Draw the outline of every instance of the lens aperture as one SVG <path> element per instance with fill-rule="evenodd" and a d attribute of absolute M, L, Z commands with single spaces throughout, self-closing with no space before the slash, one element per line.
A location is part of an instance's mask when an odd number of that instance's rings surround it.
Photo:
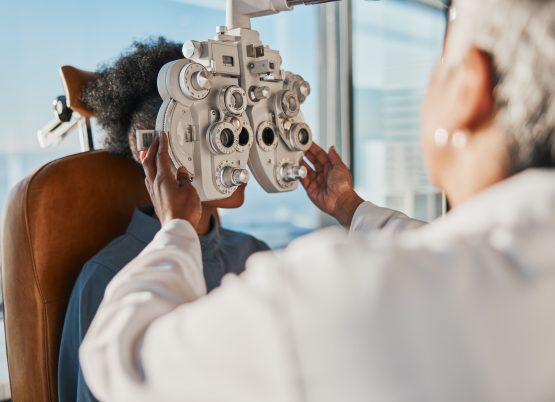
<path fill-rule="evenodd" d="M 293 111 L 292 112 L 297 110 L 298 107 L 298 103 L 295 97 L 291 96 L 292 97 L 289 97 L 287 101 L 288 103 L 289 110 Z"/>
<path fill-rule="evenodd" d="M 226 148 L 229 148 L 233 146 L 234 142 L 234 134 L 232 130 L 226 128 L 221 131 L 220 137 L 220 141 L 222 145 Z"/>
<path fill-rule="evenodd" d="M 234 92 L 232 96 L 233 108 L 240 110 L 243 106 L 244 101 L 243 98 L 240 93 L 236 92 Z"/>
<path fill-rule="evenodd" d="M 274 143 L 275 139 L 275 134 L 273 129 L 272 131 L 272 129 L 268 127 L 264 129 L 262 133 L 262 139 L 264 143 L 266 146 L 270 146 Z"/>
<path fill-rule="evenodd" d="M 300 144 L 305 145 L 307 145 L 310 139 L 310 136 L 307 130 L 303 128 L 304 129 L 299 130 L 298 139 Z"/>
<path fill-rule="evenodd" d="M 239 135 L 238 142 L 240 146 L 245 146 L 249 143 L 250 139 L 250 135 L 248 130 L 244 127 L 243 127 Z"/>

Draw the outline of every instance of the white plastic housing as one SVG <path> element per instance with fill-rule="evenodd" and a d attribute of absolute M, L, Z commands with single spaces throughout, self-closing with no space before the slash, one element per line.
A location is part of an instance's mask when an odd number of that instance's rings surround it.
<path fill-rule="evenodd" d="M 245 114 L 237 116 L 229 116 L 222 110 L 218 109 L 218 98 L 220 90 L 238 84 L 237 78 L 222 76 L 214 76 L 210 77 L 211 87 L 205 99 L 199 100 L 193 100 L 184 95 L 180 79 L 183 75 L 183 70 L 193 62 L 187 58 L 166 64 L 160 72 L 158 80 L 159 91 L 164 101 L 157 118 L 156 125 L 156 131 L 166 131 L 169 137 L 170 157 L 176 167 L 185 166 L 193 178 L 193 185 L 198 192 L 201 201 L 215 200 L 228 197 L 236 190 L 237 186 L 228 187 L 224 186 L 220 179 L 221 173 L 226 167 L 232 167 L 236 169 L 246 169 L 252 140 L 248 145 L 240 146 L 236 141 L 231 149 L 225 153 L 218 152 L 210 145 L 210 138 L 211 128 L 217 124 L 223 124 L 235 130 L 235 136 L 238 137 L 243 127 L 252 132 L 249 122 Z"/>

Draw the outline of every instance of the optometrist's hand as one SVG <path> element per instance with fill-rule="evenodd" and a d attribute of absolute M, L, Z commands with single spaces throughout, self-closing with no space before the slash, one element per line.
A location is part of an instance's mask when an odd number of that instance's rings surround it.
<path fill-rule="evenodd" d="M 202 206 L 198 193 L 191 183 L 189 174 L 186 168 L 182 167 L 176 170 L 170 158 L 168 151 L 168 138 L 166 133 L 161 133 L 160 137 L 151 145 L 147 152 L 145 157 L 141 157 L 146 176 L 145 183 L 155 209 L 156 213 L 162 224 L 173 219 L 183 219 L 189 221 L 196 230 L 199 223 L 202 212 Z"/>
<path fill-rule="evenodd" d="M 319 209 L 337 219 L 341 225 L 348 227 L 351 225 L 352 219 L 355 212 L 358 207 L 364 200 L 358 196 L 353 187 L 353 179 L 349 169 L 343 162 L 333 146 L 327 153 L 314 142 L 311 147 L 305 154 L 306 159 L 314 166 L 314 170 L 304 159 L 301 163 L 308 171 L 307 177 L 301 181 L 310 199 Z"/>

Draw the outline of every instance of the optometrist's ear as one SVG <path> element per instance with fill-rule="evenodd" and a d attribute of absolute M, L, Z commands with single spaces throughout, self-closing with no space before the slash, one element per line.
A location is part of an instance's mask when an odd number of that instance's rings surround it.
<path fill-rule="evenodd" d="M 454 128 L 468 131 L 470 133 L 475 132 L 484 125 L 490 123 L 495 114 L 495 109 L 493 93 L 494 85 L 494 81 L 493 77 L 494 71 L 492 58 L 488 53 L 471 46 L 467 54 L 456 78 L 456 82 L 454 86 L 456 93 L 454 97 L 455 105 L 450 105 L 460 110 L 455 114 L 458 121 L 454 122 Z"/>

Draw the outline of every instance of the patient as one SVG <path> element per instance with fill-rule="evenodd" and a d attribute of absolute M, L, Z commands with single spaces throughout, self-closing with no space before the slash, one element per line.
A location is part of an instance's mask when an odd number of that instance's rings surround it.
<path fill-rule="evenodd" d="M 98 78 L 89 84 L 82 96 L 83 101 L 94 113 L 107 135 L 106 148 L 114 154 L 138 160 L 134 133 L 136 129 L 152 129 L 162 102 L 157 90 L 157 73 L 163 65 L 182 57 L 181 46 L 161 38 L 144 42 L 137 42 L 112 65 L 101 68 Z M 115 239 L 85 264 L 78 277 L 73 289 L 66 313 L 60 350 L 58 373 L 59 402 L 92 401 L 96 400 L 84 382 L 78 358 L 78 350 L 101 301 L 108 283 L 126 264 L 136 257 L 153 238 L 161 226 L 151 207 L 135 211 L 125 234 Z M 216 208 L 237 208 L 243 204 L 245 187 L 241 186 L 230 198 L 203 203 L 203 215 L 197 230 L 200 237 L 205 280 L 208 292 L 220 285 L 223 276 L 228 273 L 239 273 L 243 271 L 246 259 L 255 252 L 270 249 L 265 243 L 249 235 L 220 228 L 215 219 Z"/>

